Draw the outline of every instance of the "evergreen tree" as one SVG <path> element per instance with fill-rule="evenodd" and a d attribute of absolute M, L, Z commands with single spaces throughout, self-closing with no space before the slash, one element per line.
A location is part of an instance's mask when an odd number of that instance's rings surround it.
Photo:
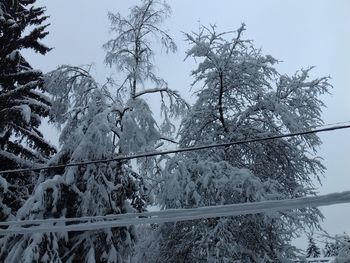
<path fill-rule="evenodd" d="M 260 50 L 254 48 L 251 41 L 242 39 L 244 24 L 230 41 L 226 39 L 228 33 L 217 33 L 215 27 L 203 27 L 198 34 L 185 34 L 191 46 L 187 53 L 187 57 L 194 57 L 200 63 L 197 69 L 192 72 L 196 83 L 204 84 L 197 94 L 197 100 L 187 117 L 183 120 L 180 131 L 180 147 L 186 147 L 235 141 L 250 138 L 270 136 L 310 129 L 322 123 L 321 112 L 323 104 L 319 97 L 330 88 L 327 78 L 309 79 L 309 69 L 300 71 L 293 76 L 282 75 L 273 67 L 278 61 L 272 57 L 262 55 Z M 173 208 L 184 208 L 302 197 L 315 194 L 312 187 L 312 177 L 318 177 L 325 169 L 315 154 L 321 142 L 317 135 L 311 134 L 291 138 L 270 140 L 175 155 L 166 165 L 159 202 L 164 209 Z M 291 240 L 308 226 L 319 227 L 318 221 L 321 215 L 318 209 L 309 208 L 298 210 L 223 218 L 216 218 L 166 224 L 159 226 L 155 232 L 155 241 L 142 244 L 141 258 L 148 258 L 154 262 L 279 262 L 295 256 L 296 248 L 290 244 Z M 157 248 L 157 252 L 148 253 L 153 248 Z"/>
<path fill-rule="evenodd" d="M 306 252 L 306 258 L 317 258 L 321 256 L 321 252 L 319 248 L 316 244 L 312 236 L 309 236 L 308 239 L 308 246 Z"/>
<path fill-rule="evenodd" d="M 28 61 L 22 56 L 21 51 L 25 49 L 31 49 L 43 55 L 47 53 L 50 49 L 40 42 L 47 35 L 46 26 L 41 24 L 48 18 L 44 14 L 45 9 L 32 7 L 36 0 L 3 0 L 0 4 L 0 164 L 1 170 L 32 167 L 41 163 L 45 163 L 56 150 L 43 137 L 39 129 L 42 118 L 48 116 L 50 108 L 49 98 L 44 93 L 42 72 L 32 68 Z M 36 177 L 34 173 L 13 173 L 0 175 L 0 221 L 14 215 L 33 188 Z"/>

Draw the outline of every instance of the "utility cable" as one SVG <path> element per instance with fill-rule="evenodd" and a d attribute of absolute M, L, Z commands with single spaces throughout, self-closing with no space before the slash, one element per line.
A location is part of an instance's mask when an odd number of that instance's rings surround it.
<path fill-rule="evenodd" d="M 65 164 L 61 164 L 55 165 L 38 167 L 30 168 L 25 168 L 6 170 L 0 171 L 0 175 L 3 174 L 26 172 L 46 170 L 76 166 L 91 164 L 102 163 L 107 163 L 115 161 L 122 161 L 141 158 L 150 157 L 169 154 L 195 151 L 214 148 L 221 147 L 225 147 L 255 142 L 272 140 L 277 139 L 318 133 L 346 129 L 350 128 L 350 125 L 343 125 L 339 126 L 335 126 L 326 128 L 315 129 L 293 133 L 283 134 L 273 136 L 265 137 L 259 137 L 237 141 L 222 143 L 205 145 L 201 146 L 189 147 L 176 149 L 163 151 L 158 151 L 139 153 L 131 155 L 125 156 L 119 156 L 114 158 L 94 160 L 84 161 Z"/>
<path fill-rule="evenodd" d="M 71 232 L 80 231 L 99 230 L 107 228 L 120 227 L 142 224 L 155 224 L 169 222 L 176 222 L 192 220 L 209 218 L 233 216 L 262 213 L 274 211 L 282 211 L 292 209 L 298 209 L 312 207 L 326 206 L 335 204 L 350 203 L 350 191 L 346 191 L 339 193 L 333 193 L 319 196 L 295 198 L 296 199 L 274 200 L 226 205 L 210 206 L 197 208 L 183 209 L 172 209 L 152 212 L 140 213 L 130 213 L 117 215 L 115 219 L 108 221 L 100 221 L 76 224 L 64 225 L 65 221 L 61 219 L 56 222 L 46 220 L 43 224 L 40 220 L 40 225 L 36 226 L 32 225 L 33 220 L 29 221 L 20 221 L 22 223 L 29 227 L 14 225 L 13 222 L 5 222 L 10 226 L 6 229 L 0 229 L 0 236 L 4 235 L 8 235 L 50 232 Z M 90 217 L 100 219 L 102 217 Z"/>

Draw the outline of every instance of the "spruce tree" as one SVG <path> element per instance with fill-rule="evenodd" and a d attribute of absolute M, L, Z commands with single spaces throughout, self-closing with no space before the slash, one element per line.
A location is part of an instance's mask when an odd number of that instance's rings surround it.
<path fill-rule="evenodd" d="M 321 256 L 321 252 L 319 247 L 316 244 L 312 236 L 309 236 L 308 239 L 308 246 L 306 252 L 306 258 L 317 258 Z"/>
<path fill-rule="evenodd" d="M 23 57 L 21 50 L 30 49 L 43 55 L 47 53 L 50 49 L 40 42 L 47 34 L 46 25 L 42 25 L 47 18 L 44 14 L 45 9 L 33 7 L 35 0 L 3 0 L 0 4 L 0 164 L 1 170 L 32 167 L 41 163 L 45 163 L 56 150 L 43 137 L 42 133 L 38 129 L 41 123 L 42 118 L 48 116 L 50 108 L 50 102 L 43 89 L 43 73 L 39 70 L 33 69 L 29 62 Z M 0 194 L 0 221 L 14 215 L 33 188 L 36 177 L 34 173 L 14 173 L 1 175 Z"/>

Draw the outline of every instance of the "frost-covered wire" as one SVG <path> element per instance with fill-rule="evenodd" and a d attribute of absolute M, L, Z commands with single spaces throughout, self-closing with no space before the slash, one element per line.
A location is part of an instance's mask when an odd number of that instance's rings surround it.
<path fill-rule="evenodd" d="M 321 128 L 329 126 L 336 126 L 350 124 L 350 120 L 348 121 L 343 121 L 337 122 L 327 123 L 319 125 L 314 126 L 312 127 L 313 129 L 317 128 Z"/>
<path fill-rule="evenodd" d="M 38 220 L 30 220 L 16 221 L 0 222 L 1 227 L 9 226 L 9 229 L 0 229 L 0 235 L 6 235 L 23 234 L 43 232 L 66 232 L 81 231 L 96 230 L 114 227 L 121 227 L 142 224 L 151 224 L 192 220 L 199 219 L 219 217 L 244 215 L 287 210 L 292 209 L 297 209 L 309 207 L 315 207 L 346 203 L 350 203 L 350 191 L 338 193 L 333 193 L 319 196 L 280 200 L 271 200 L 267 201 L 226 205 L 211 206 L 187 209 L 171 209 L 159 211 L 139 213 L 132 213 L 113 215 L 91 217 L 75 218 L 65 218 Z M 64 224 L 73 221 L 90 221 L 86 223 L 82 223 L 66 225 Z M 32 225 L 39 224 L 36 226 Z"/>
<path fill-rule="evenodd" d="M 171 154 L 176 153 L 196 151 L 201 150 L 219 147 L 226 147 L 230 146 L 255 142 L 271 140 L 289 137 L 292 137 L 310 134 L 332 131 L 350 128 L 350 125 L 342 125 L 340 126 L 334 126 L 326 128 L 316 129 L 292 133 L 278 135 L 265 137 L 260 137 L 224 143 L 212 144 L 200 146 L 175 149 L 163 151 L 159 151 L 139 153 L 127 156 L 120 156 L 113 158 L 107 159 L 91 160 L 79 162 L 70 163 L 39 167 L 18 169 L 6 170 L 0 171 L 0 174 L 25 172 L 47 170 L 76 166 L 91 164 L 102 163 L 107 163 L 115 161 L 122 161 L 141 158 Z"/>

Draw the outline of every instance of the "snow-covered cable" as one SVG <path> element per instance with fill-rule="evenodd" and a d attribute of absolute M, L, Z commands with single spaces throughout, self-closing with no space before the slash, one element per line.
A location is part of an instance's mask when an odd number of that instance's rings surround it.
<path fill-rule="evenodd" d="M 329 126 L 342 125 L 348 124 L 350 123 L 350 119 L 349 121 L 343 121 L 337 122 L 327 123 L 319 125 L 314 126 L 311 128 L 320 128 Z"/>
<path fill-rule="evenodd" d="M 204 207 L 187 209 L 172 209 L 145 213 L 125 214 L 117 215 L 114 220 L 106 221 L 100 221 L 67 225 L 64 225 L 66 219 L 64 220 L 60 219 L 56 222 L 47 220 L 41 221 L 39 226 L 20 227 L 12 222 L 2 222 L 2 226 L 9 225 L 9 229 L 0 229 L 0 235 L 6 235 L 23 234 L 43 232 L 68 232 L 77 231 L 98 230 L 106 228 L 127 226 L 141 224 L 149 224 L 184 221 L 207 218 L 253 214 L 275 211 L 281 211 L 291 209 L 297 209 L 309 207 L 315 207 L 346 203 L 350 203 L 350 191 L 339 193 L 334 193 L 320 196 L 299 198 L 282 200 L 274 200 L 258 202 Z M 21 221 L 21 224 L 31 225 L 33 221 Z M 91 219 L 100 219 L 103 217 L 91 217 Z M 111 219 L 112 217 L 106 215 L 105 219 Z"/>
<path fill-rule="evenodd" d="M 27 172 L 34 171 L 47 170 L 67 167 L 85 165 L 89 164 L 104 163 L 108 163 L 114 161 L 122 161 L 141 158 L 163 155 L 177 153 L 195 151 L 219 147 L 224 147 L 255 142 L 271 140 L 289 137 L 293 137 L 303 135 L 332 131 L 350 128 L 350 125 L 343 125 L 341 126 L 335 126 L 326 128 L 316 129 L 292 133 L 278 135 L 266 137 L 259 137 L 248 139 L 243 139 L 243 140 L 224 143 L 204 145 L 203 146 L 189 147 L 163 151 L 145 152 L 127 156 L 119 156 L 114 158 L 84 161 L 72 163 L 55 165 L 48 166 L 44 166 L 32 168 L 17 169 L 7 170 L 0 171 L 0 174 L 10 173 Z"/>

